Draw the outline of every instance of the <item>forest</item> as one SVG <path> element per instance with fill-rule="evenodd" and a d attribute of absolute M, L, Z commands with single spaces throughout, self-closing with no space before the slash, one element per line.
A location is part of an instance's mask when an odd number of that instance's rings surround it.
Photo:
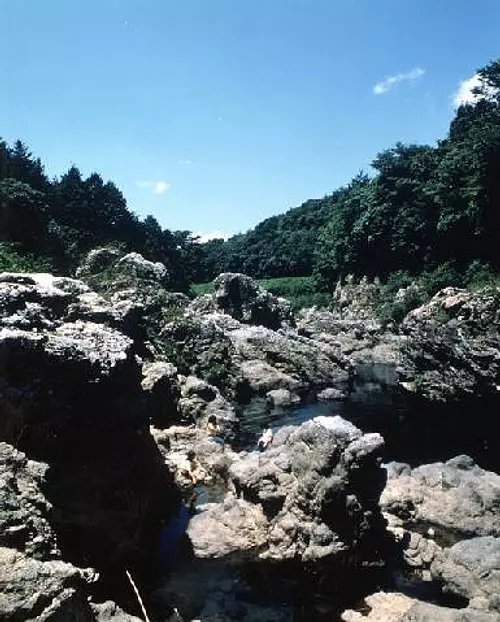
<path fill-rule="evenodd" d="M 434 146 L 399 143 L 375 156 L 370 174 L 361 172 L 348 184 L 321 199 L 312 199 L 284 214 L 268 218 L 246 233 L 235 235 L 226 241 L 214 240 L 202 245 L 190 231 L 172 231 L 162 228 L 152 215 L 141 220 L 127 208 L 126 200 L 115 184 L 94 173 L 85 179 L 74 165 L 60 178 L 49 180 L 40 161 L 20 139 L 11 146 L 0 140 L 0 269 L 43 269 L 58 273 L 72 274 L 83 255 L 95 246 L 112 245 L 139 252 L 149 259 L 164 262 L 172 276 L 172 287 L 186 292 L 191 284 L 209 281 L 222 271 L 243 272 L 257 278 L 296 277 L 313 276 L 316 290 L 331 291 L 337 281 L 347 275 L 378 277 L 385 281 L 396 273 L 408 279 L 426 273 L 441 272 L 453 281 L 472 271 L 494 274 L 500 272 L 500 58 L 479 70 L 480 84 L 475 91 L 475 101 L 458 108 L 450 124 L 448 135 Z"/>

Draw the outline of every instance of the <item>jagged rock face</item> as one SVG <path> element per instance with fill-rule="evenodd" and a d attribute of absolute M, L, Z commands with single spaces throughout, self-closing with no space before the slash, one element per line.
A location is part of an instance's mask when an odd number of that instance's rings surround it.
<path fill-rule="evenodd" d="M 500 613 L 500 539 L 490 536 L 461 541 L 445 551 L 432 563 L 431 570 L 433 576 L 443 583 L 446 591 L 450 592 L 476 602 L 483 601 L 488 608 Z"/>
<path fill-rule="evenodd" d="M 380 282 L 377 278 L 371 284 L 365 276 L 357 283 L 352 275 L 349 275 L 343 284 L 339 281 L 334 291 L 331 306 L 332 312 L 338 319 L 359 320 L 373 319 L 375 315 L 375 309 L 380 304 L 381 294 L 381 286 Z"/>
<path fill-rule="evenodd" d="M 0 546 L 16 548 L 30 556 L 41 558 L 58 557 L 59 553 L 57 541 L 50 525 L 50 514 L 52 510 L 52 506 L 44 496 L 41 487 L 46 481 L 48 465 L 27 459 L 25 455 L 6 443 L 0 441 Z"/>
<path fill-rule="evenodd" d="M 77 270 L 77 278 L 92 281 L 94 285 L 104 287 L 103 278 L 116 286 L 118 282 L 129 285 L 135 284 L 139 281 L 147 281 L 166 286 L 168 282 L 168 273 L 166 268 L 161 262 L 152 262 L 145 259 L 140 254 L 135 252 L 124 254 L 116 249 L 104 248 L 91 250 Z"/>
<path fill-rule="evenodd" d="M 110 302 L 113 308 L 134 318 L 136 323 L 128 331 L 136 339 L 148 339 L 154 344 L 164 324 L 182 313 L 189 301 L 188 297 L 180 293 L 173 293 L 168 291 L 170 279 L 167 269 L 162 263 L 148 261 L 137 253 L 124 254 L 114 249 L 100 248 L 91 251 L 83 261 L 76 274 Z"/>
<path fill-rule="evenodd" d="M 474 293 L 447 287 L 434 296 L 430 302 L 410 312 L 402 323 L 401 330 L 405 338 L 401 350 L 400 371 L 409 388 L 433 400 L 443 400 L 468 395 L 478 395 L 498 392 L 500 385 L 500 288 L 487 288 Z"/>
<path fill-rule="evenodd" d="M 93 564 L 101 568 L 112 568 L 123 563 L 153 565 L 156 554 L 155 539 L 161 527 L 162 518 L 167 519 L 179 499 L 170 484 L 170 476 L 149 433 L 147 393 L 141 388 L 141 367 L 136 359 L 133 341 L 111 326 L 78 318 L 82 295 L 89 294 L 88 288 L 79 282 L 69 279 L 55 279 L 49 275 L 3 275 L 0 282 L 0 438 L 26 453 L 27 457 L 49 464 L 50 468 L 44 477 L 43 493 L 52 506 L 51 520 L 65 559 L 81 565 Z M 14 474 L 18 459 L 10 456 L 10 465 Z M 7 481 L 7 494 L 13 484 Z M 66 321 L 71 312 L 74 321 Z"/>
<path fill-rule="evenodd" d="M 237 273 L 223 273 L 214 280 L 215 293 L 203 297 L 199 300 L 194 302 L 192 307 L 194 311 L 208 312 L 212 311 L 225 313 L 245 324 L 260 325 L 275 330 L 285 325 L 294 325 L 294 318 L 292 308 L 289 302 L 285 299 L 276 297 L 260 287 L 256 281 L 246 275 Z"/>
<path fill-rule="evenodd" d="M 494 613 L 490 613 L 477 608 L 455 609 L 422 602 L 403 594 L 378 592 L 366 598 L 365 601 L 369 608 L 369 612 L 365 614 L 350 610 L 343 613 L 341 619 L 345 622 L 498 622 L 498 616 Z"/>
<path fill-rule="evenodd" d="M 293 329 L 275 331 L 265 327 L 245 325 L 227 315 L 218 313 L 196 316 L 191 306 L 182 318 L 167 326 L 163 333 L 165 354 L 176 363 L 182 373 L 192 373 L 219 387 L 225 395 L 242 401 L 255 395 L 265 396 L 269 391 L 285 389 L 296 395 L 307 391 L 316 386 L 320 388 L 333 385 L 344 386 L 348 380 L 348 363 L 335 347 L 319 343 L 300 335 Z"/>
<path fill-rule="evenodd" d="M 377 504 L 384 482 L 384 473 L 379 464 L 383 441 L 379 434 L 363 435 L 357 428 L 338 417 L 328 418 L 317 418 L 298 427 L 282 428 L 276 436 L 270 449 L 263 453 L 253 452 L 234 461 L 230 468 L 230 476 L 237 496 L 230 496 L 221 504 L 212 506 L 192 519 L 189 531 L 196 555 L 203 557 L 218 557 L 245 552 L 259 559 L 311 561 L 343 555 L 351 556 L 362 555 L 370 537 L 376 540 L 381 523 Z"/>
<path fill-rule="evenodd" d="M 459 456 L 444 463 L 439 463 L 424 465 L 411 470 L 409 466 L 394 463 L 388 464 L 388 480 L 387 485 L 381 497 L 381 506 L 383 511 L 398 518 L 405 523 L 425 523 L 469 537 L 489 535 L 500 536 L 500 475 L 482 469 L 467 456 Z"/>
<path fill-rule="evenodd" d="M 80 622 L 90 622 L 95 619 L 86 598 L 85 590 L 87 579 L 84 572 L 67 563 L 60 561 L 38 561 L 12 549 L 0 547 L 0 618 L 5 621 L 30 620 L 74 620 Z"/>

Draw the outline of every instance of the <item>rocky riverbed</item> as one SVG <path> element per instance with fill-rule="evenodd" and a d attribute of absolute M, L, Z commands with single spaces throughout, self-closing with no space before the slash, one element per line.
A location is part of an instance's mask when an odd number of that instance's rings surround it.
<path fill-rule="evenodd" d="M 362 304 L 344 305 L 341 313 L 306 310 L 295 316 L 287 301 L 274 297 L 244 275 L 223 274 L 214 283 L 214 293 L 194 300 L 165 290 L 166 268 L 138 256 L 102 249 L 91 252 L 75 280 L 43 274 L 0 274 L 0 612 L 4 620 L 130 620 L 144 617 L 133 584 L 152 620 L 248 620 L 465 620 L 487 622 L 500 619 L 500 476 L 496 475 L 498 450 L 498 389 L 500 385 L 500 292 L 491 288 L 473 293 L 447 288 L 396 326 L 382 327 Z M 257 427 L 271 423 L 275 431 L 272 445 L 262 454 L 255 449 Z M 462 426 L 476 442 L 467 457 L 455 428 Z M 378 421 L 387 422 L 394 405 L 409 402 L 413 406 L 397 413 L 381 436 Z M 363 417 L 363 407 L 383 404 L 376 417 Z M 406 437 L 391 434 L 413 422 Z M 324 417 L 316 410 L 315 401 L 324 405 Z M 471 409 L 487 404 L 480 417 Z"/>

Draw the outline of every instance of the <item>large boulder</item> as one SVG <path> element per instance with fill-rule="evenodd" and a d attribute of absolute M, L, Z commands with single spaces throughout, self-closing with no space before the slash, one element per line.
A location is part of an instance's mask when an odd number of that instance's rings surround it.
<path fill-rule="evenodd" d="M 490 609 L 495 611 L 500 615 L 500 538 L 485 536 L 462 541 L 443 551 L 441 555 L 436 558 L 431 567 L 432 574 L 444 585 L 445 590 L 474 602 L 485 602 Z"/>
<path fill-rule="evenodd" d="M 148 393 L 141 387 L 142 371 L 133 340 L 108 324 L 80 317 L 81 300 L 91 292 L 86 285 L 71 279 L 57 279 L 49 275 L 1 275 L 0 283 L 0 438 L 24 453 L 2 453 L 2 517 L 5 545 L 30 555 L 48 555 L 60 549 L 63 560 L 79 566 L 92 565 L 108 577 L 128 566 L 133 571 L 154 571 L 158 556 L 157 543 L 162 526 L 176 509 L 180 500 L 164 462 L 149 432 Z M 44 501 L 37 502 L 40 477 L 43 481 Z M 11 511 L 13 496 L 22 500 L 15 512 Z M 46 527 L 49 506 L 51 531 Z M 35 466 L 33 459 L 48 466 Z"/>
<path fill-rule="evenodd" d="M 197 315 L 191 305 L 183 317 L 167 326 L 163 332 L 164 353 L 169 359 L 174 361 L 182 373 L 196 375 L 219 387 L 225 395 L 243 401 L 253 396 L 265 396 L 269 391 L 285 389 L 296 395 L 305 394 L 314 387 L 323 388 L 334 385 L 341 389 L 347 385 L 349 365 L 338 349 L 327 344 L 317 342 L 299 334 L 291 328 L 276 331 L 269 328 L 244 324 L 225 314 L 217 313 Z M 297 401 L 291 395 L 290 402 Z"/>
<path fill-rule="evenodd" d="M 439 401 L 472 395 L 496 394 L 500 387 L 500 289 L 491 287 L 472 292 L 449 287 L 440 291 L 426 304 L 410 312 L 401 325 L 401 331 L 405 338 L 402 344 L 399 369 L 404 386 L 428 398 Z"/>
<path fill-rule="evenodd" d="M 37 620 L 41 621 L 64 620 L 74 620 L 80 622 L 92 622 L 95 618 L 87 600 L 85 587 L 91 576 L 69 564 L 58 560 L 40 561 L 29 557 L 13 549 L 0 547 L 0 618 L 6 622 L 16 622 L 20 620 Z"/>
<path fill-rule="evenodd" d="M 388 465 L 388 481 L 381 497 L 381 506 L 384 512 L 397 518 L 407 525 L 422 523 L 462 536 L 480 536 L 489 535 L 500 536 L 500 475 L 482 469 L 467 456 L 459 456 L 446 462 L 423 465 L 412 470 L 406 465 L 392 463 Z"/>
<path fill-rule="evenodd" d="M 150 262 L 136 252 L 125 254 L 115 249 L 99 248 L 91 251 L 83 261 L 76 275 L 111 303 L 112 308 L 135 319 L 134 325 L 129 327 L 129 332 L 134 338 L 147 339 L 154 344 L 165 323 L 180 315 L 190 301 L 185 294 L 169 291 L 171 280 L 166 268 L 161 262 Z"/>
<path fill-rule="evenodd" d="M 200 557 L 219 557 L 240 554 L 242 549 L 255 559 L 310 561 L 340 557 L 352 559 L 366 555 L 369 548 L 379 544 L 381 518 L 378 509 L 378 500 L 384 484 L 384 472 L 380 466 L 383 439 L 377 434 L 363 435 L 356 427 L 338 417 L 328 418 L 321 417 L 298 426 L 280 429 L 269 450 L 263 453 L 255 452 L 244 455 L 232 463 L 229 476 L 236 491 L 221 504 L 212 505 L 192 519 L 188 530 L 196 555 Z"/>
<path fill-rule="evenodd" d="M 203 297 L 194 303 L 193 309 L 205 312 L 212 310 L 224 313 L 245 324 L 259 325 L 276 330 L 284 325 L 294 325 L 294 318 L 291 304 L 285 299 L 276 297 L 259 286 L 257 282 L 247 275 L 236 273 L 223 273 L 214 280 L 214 293 Z"/>
<path fill-rule="evenodd" d="M 494 613 L 474 608 L 456 609 L 420 601 L 405 594 L 379 592 L 369 596 L 365 600 L 367 606 L 363 612 L 351 610 L 346 611 L 341 615 L 342 622 L 498 622 L 498 616 Z"/>

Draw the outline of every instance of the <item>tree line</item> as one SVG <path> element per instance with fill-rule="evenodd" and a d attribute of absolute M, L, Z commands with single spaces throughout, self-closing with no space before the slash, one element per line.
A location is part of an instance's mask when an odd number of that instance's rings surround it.
<path fill-rule="evenodd" d="M 448 135 L 435 146 L 398 144 L 380 153 L 372 163 L 373 174 L 360 173 L 348 184 L 321 199 L 310 200 L 284 214 L 266 219 L 249 232 L 200 245 L 191 232 L 163 229 L 154 217 L 139 218 L 128 209 L 125 198 L 113 182 L 104 180 L 95 172 L 85 179 L 74 165 L 58 179 L 49 179 L 39 158 L 35 158 L 24 143 L 18 140 L 11 146 L 0 139 L 0 267 L 14 258 L 30 257 L 55 272 L 71 274 L 85 253 L 94 247 L 110 244 L 139 252 L 149 259 L 164 262 L 172 276 L 172 288 L 186 290 L 191 282 L 207 282 L 223 271 L 243 272 L 257 278 L 313 276 L 318 287 L 330 291 L 337 280 L 349 274 L 386 278 L 399 272 L 412 276 L 435 270 L 444 273 L 463 273 L 473 265 L 485 270 L 500 271 L 500 59 L 479 70 L 480 84 L 475 90 L 476 101 L 459 107 L 450 125 Z"/>
<path fill-rule="evenodd" d="M 41 268 L 63 274 L 72 274 L 85 254 L 93 248 L 105 245 L 117 246 L 125 251 L 137 251 L 149 259 L 163 262 L 169 270 L 172 288 L 185 291 L 195 279 L 202 249 L 190 231 L 172 231 L 162 228 L 154 217 L 149 215 L 142 220 L 129 210 L 124 196 L 112 181 L 106 181 L 96 172 L 85 179 L 75 165 L 59 178 L 49 179 L 39 158 L 34 157 L 25 144 L 18 139 L 12 146 L 0 139 L 0 261 L 5 269 L 15 269 L 18 263 L 22 268 Z"/>
<path fill-rule="evenodd" d="M 475 89 L 476 101 L 459 107 L 450 125 L 448 135 L 435 146 L 398 144 L 380 153 L 372 163 L 374 175 L 360 173 L 346 186 L 319 200 L 312 200 L 284 214 L 267 219 L 245 234 L 232 237 L 227 242 L 213 241 L 204 247 L 206 272 L 210 277 L 224 270 L 241 271 L 257 277 L 294 276 L 314 275 L 317 283 L 325 289 L 331 289 L 336 281 L 347 274 L 387 277 L 398 270 L 414 275 L 446 265 L 450 271 L 463 272 L 474 262 L 499 272 L 500 266 L 500 59 L 479 70 L 481 84 Z"/>

